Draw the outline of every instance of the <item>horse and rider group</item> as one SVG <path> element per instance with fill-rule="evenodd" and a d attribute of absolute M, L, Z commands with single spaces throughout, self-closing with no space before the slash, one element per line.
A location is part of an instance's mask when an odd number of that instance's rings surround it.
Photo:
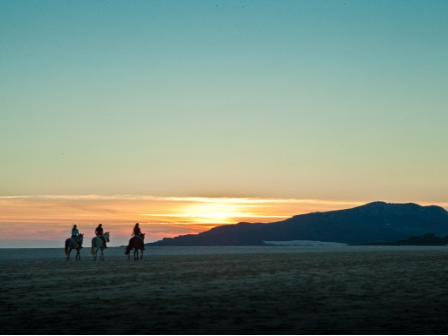
<path fill-rule="evenodd" d="M 128 259 L 130 259 L 130 251 L 134 249 L 134 260 L 142 259 L 143 257 L 145 233 L 142 233 L 138 223 L 136 223 L 133 229 L 132 237 L 129 242 L 129 244 L 126 248 L 125 255 L 128 255 Z M 103 251 L 107 248 L 107 242 L 109 242 L 110 235 L 109 232 L 105 232 L 101 223 L 95 228 L 95 236 L 92 240 L 91 254 L 96 262 L 98 250 L 99 248 L 101 252 L 100 260 L 104 260 L 104 255 Z M 84 234 L 80 233 L 75 223 L 72 229 L 72 233 L 71 238 L 68 238 L 65 242 L 65 253 L 68 261 L 69 260 L 71 250 L 77 250 L 76 260 L 81 260 L 80 253 L 80 249 L 82 249 Z M 141 258 L 139 258 L 139 250 L 141 250 Z"/>

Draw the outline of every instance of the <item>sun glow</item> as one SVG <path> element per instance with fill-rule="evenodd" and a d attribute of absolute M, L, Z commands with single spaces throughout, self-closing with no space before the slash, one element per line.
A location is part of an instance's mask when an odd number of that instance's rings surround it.
<path fill-rule="evenodd" d="M 8 242 L 17 239 L 17 232 L 20 232 L 20 239 L 31 241 L 39 240 L 54 241 L 54 246 L 58 246 L 71 232 L 71 228 L 74 223 L 89 237 L 94 234 L 95 227 L 101 222 L 107 230 L 112 232 L 112 245 L 123 245 L 127 243 L 135 223 L 139 222 L 149 242 L 185 234 L 196 234 L 217 226 L 242 222 L 261 223 L 276 222 L 300 214 L 319 211 L 328 211 L 349 208 L 366 203 L 361 201 L 350 201 L 303 199 L 276 199 L 209 197 L 166 197 L 143 195 L 24 195 L 20 196 L 0 196 L 0 247 L 5 247 Z"/>
<path fill-rule="evenodd" d="M 186 204 L 180 205 L 176 208 L 176 213 L 162 213 L 140 214 L 143 215 L 153 217 L 166 217 L 181 218 L 183 222 L 187 223 L 210 224 L 231 224 L 248 219 L 252 219 L 263 220 L 264 218 L 275 219 L 287 218 L 289 216 L 275 215 L 271 215 L 257 214 L 253 212 L 253 205 L 247 205 L 250 204 L 247 199 L 228 199 L 222 198 L 216 199 L 196 198 Z"/>

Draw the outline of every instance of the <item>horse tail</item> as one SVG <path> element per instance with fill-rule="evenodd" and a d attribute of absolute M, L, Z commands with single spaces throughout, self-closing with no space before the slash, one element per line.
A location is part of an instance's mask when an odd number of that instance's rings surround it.
<path fill-rule="evenodd" d="M 65 242 L 65 247 L 64 251 L 66 256 L 68 256 L 69 245 L 68 238 Z"/>
<path fill-rule="evenodd" d="M 131 249 L 130 245 L 128 245 L 125 250 L 125 255 L 129 255 Z"/>

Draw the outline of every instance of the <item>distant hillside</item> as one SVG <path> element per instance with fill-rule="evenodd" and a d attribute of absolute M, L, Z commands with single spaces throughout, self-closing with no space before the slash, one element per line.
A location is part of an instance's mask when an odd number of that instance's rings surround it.
<path fill-rule="evenodd" d="M 413 203 L 401 204 L 393 204 L 382 202 L 375 202 L 345 210 L 312 213 L 295 216 L 286 220 L 267 224 L 255 223 L 242 223 L 217 227 L 205 232 L 194 235 L 185 235 L 172 238 L 165 238 L 149 245 L 166 246 L 199 246 L 222 245 L 263 245 L 263 241 L 277 241 L 310 240 L 326 242 L 334 242 L 352 244 L 359 244 L 377 242 L 392 242 L 405 239 L 414 236 L 420 236 L 430 232 L 436 235 L 448 235 L 448 212 L 443 208 L 436 206 L 422 206 Z"/>

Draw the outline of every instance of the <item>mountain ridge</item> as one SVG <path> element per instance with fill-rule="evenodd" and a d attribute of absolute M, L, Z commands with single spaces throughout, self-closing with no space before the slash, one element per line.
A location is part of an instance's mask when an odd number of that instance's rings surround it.
<path fill-rule="evenodd" d="M 245 222 L 229 225 L 223 225 L 195 235 L 185 235 L 172 238 L 168 238 L 149 244 L 158 246 L 227 245 L 264 245 L 263 241 L 313 240 L 325 242 L 334 242 L 350 244 L 360 244 L 372 242 L 391 242 L 428 233 L 443 235 L 448 235 L 448 211 L 436 205 L 424 206 L 414 203 L 388 203 L 380 201 L 376 201 L 352 208 L 322 212 L 314 212 L 306 214 L 297 215 L 282 221 L 267 223 L 249 223 Z"/>

